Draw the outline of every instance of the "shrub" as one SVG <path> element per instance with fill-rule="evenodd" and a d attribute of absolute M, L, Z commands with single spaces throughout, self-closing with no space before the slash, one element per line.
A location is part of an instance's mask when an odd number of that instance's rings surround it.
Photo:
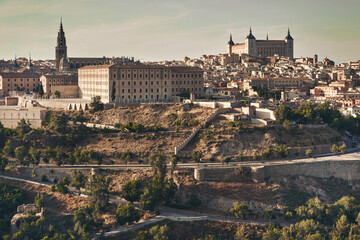
<path fill-rule="evenodd" d="M 313 156 L 313 153 L 311 149 L 307 149 L 305 153 L 306 157 L 310 158 L 311 157 Z"/>
<path fill-rule="evenodd" d="M 48 182 L 49 181 L 46 175 L 43 175 L 41 179 L 41 181 L 46 182 Z"/>
<path fill-rule="evenodd" d="M 140 215 L 133 205 L 129 203 L 128 203 L 125 205 L 120 203 L 117 208 L 116 215 L 117 223 L 121 225 L 123 225 L 127 223 L 131 223 L 135 221 L 135 222 L 139 221 L 140 217 Z"/>
<path fill-rule="evenodd" d="M 123 185 L 122 190 L 122 197 L 131 202 L 133 202 L 140 199 L 140 190 L 141 184 L 139 180 L 132 180 Z"/>
<path fill-rule="evenodd" d="M 238 218 L 243 218 L 247 217 L 250 213 L 250 211 L 248 207 L 245 203 L 241 202 L 242 203 L 236 202 L 235 203 L 234 201 L 233 206 L 229 211 L 231 214 Z"/>

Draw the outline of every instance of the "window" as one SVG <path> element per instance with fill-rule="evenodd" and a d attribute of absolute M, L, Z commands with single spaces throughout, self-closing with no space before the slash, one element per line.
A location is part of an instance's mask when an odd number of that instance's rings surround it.
<path fill-rule="evenodd" d="M 134 89 L 134 93 L 136 93 L 136 89 Z"/>
<path fill-rule="evenodd" d="M 128 85 L 130 85 L 130 81 L 128 81 Z"/>
<path fill-rule="evenodd" d="M 159 74 L 157 74 L 156 77 L 159 78 Z"/>
<path fill-rule="evenodd" d="M 142 85 L 142 81 L 140 81 L 139 84 Z"/>
<path fill-rule="evenodd" d="M 148 89 L 145 89 L 146 94 L 148 91 Z"/>
<path fill-rule="evenodd" d="M 124 89 L 122 89 L 122 93 L 124 93 Z"/>
<path fill-rule="evenodd" d="M 157 85 L 159 85 L 159 81 L 157 81 Z"/>
<path fill-rule="evenodd" d="M 164 92 L 167 92 L 167 89 L 165 87 Z"/>
<path fill-rule="evenodd" d="M 138 90 L 141 92 L 139 93 L 142 93 L 142 89 Z"/>
<path fill-rule="evenodd" d="M 153 81 L 151 81 L 151 85 L 153 85 Z"/>
<path fill-rule="evenodd" d="M 136 81 L 134 81 L 134 87 L 136 85 Z"/>
<path fill-rule="evenodd" d="M 167 81 L 164 81 L 164 84 L 167 85 Z"/>
<path fill-rule="evenodd" d="M 153 89 L 151 89 L 151 93 L 153 93 Z"/>
<path fill-rule="evenodd" d="M 157 92 L 159 92 L 159 89 L 157 89 Z"/>
<path fill-rule="evenodd" d="M 128 74 L 128 78 L 130 78 L 130 74 Z"/>
<path fill-rule="evenodd" d="M 128 89 L 128 93 L 130 93 L 130 89 Z"/>
<path fill-rule="evenodd" d="M 136 74 L 134 74 L 134 78 L 136 78 Z"/>
<path fill-rule="evenodd" d="M 142 74 L 139 74 L 139 77 L 142 78 Z"/>
<path fill-rule="evenodd" d="M 147 85 L 147 83 L 149 82 L 145 81 L 145 85 Z"/>
<path fill-rule="evenodd" d="M 122 81 L 122 85 L 124 86 L 124 81 Z"/>

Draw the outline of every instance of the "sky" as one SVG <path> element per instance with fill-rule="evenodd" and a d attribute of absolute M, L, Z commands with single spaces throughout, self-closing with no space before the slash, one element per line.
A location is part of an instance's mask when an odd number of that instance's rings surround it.
<path fill-rule="evenodd" d="M 267 33 L 270 39 L 284 39 L 289 27 L 294 40 L 294 57 L 312 57 L 316 52 L 321 60 L 326 56 L 337 63 L 360 60 L 360 0 L 242 0 L 78 0 L 0 0 L 0 59 L 13 59 L 15 55 L 27 57 L 30 52 L 33 59 L 54 59 L 57 34 L 61 16 L 68 46 L 68 57 L 132 56 L 142 61 L 183 60 L 185 56 L 192 58 L 199 58 L 203 55 L 226 53 L 226 46 L 231 32 L 235 43 L 244 42 L 251 25 L 255 38 L 265 39 Z"/>

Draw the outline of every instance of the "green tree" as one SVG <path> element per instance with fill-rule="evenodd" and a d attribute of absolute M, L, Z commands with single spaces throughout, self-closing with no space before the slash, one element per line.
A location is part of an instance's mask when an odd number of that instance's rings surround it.
<path fill-rule="evenodd" d="M 82 236 L 82 239 L 91 239 L 91 232 L 95 227 L 99 227 L 102 226 L 102 222 L 97 216 L 97 212 L 95 207 L 91 205 L 81 207 L 77 210 L 74 213 L 74 228 L 75 234 L 76 232 L 78 236 Z M 84 237 L 88 237 L 89 238 L 84 238 Z"/>
<path fill-rule="evenodd" d="M 133 202 L 137 200 L 139 200 L 141 194 L 140 190 L 141 184 L 139 180 L 132 180 L 130 181 L 129 181 L 125 184 L 122 187 L 122 197 L 131 202 Z"/>
<path fill-rule="evenodd" d="M 140 215 L 139 213 L 132 204 L 128 203 L 126 204 L 122 204 L 120 203 L 117 208 L 116 215 L 117 223 L 121 225 L 128 223 L 136 222 L 140 220 Z"/>
<path fill-rule="evenodd" d="M 116 83 L 114 80 L 112 86 L 111 97 L 112 101 L 114 101 L 116 96 Z"/>
<path fill-rule="evenodd" d="M 236 232 L 235 237 L 234 235 L 234 240 L 249 240 L 249 237 L 247 233 L 246 235 L 246 230 L 244 225 L 240 227 Z"/>
<path fill-rule="evenodd" d="M 96 96 L 92 98 L 90 105 L 90 112 L 92 113 L 102 110 L 104 110 L 104 105 L 101 101 L 101 97 L 100 96 Z"/>
<path fill-rule="evenodd" d="M 61 94 L 57 89 L 54 93 L 54 94 L 56 98 L 60 98 L 61 96 Z"/>
<path fill-rule="evenodd" d="M 165 178 L 166 174 L 166 168 L 167 170 L 166 162 L 166 158 L 164 154 L 162 153 L 152 153 L 150 156 L 150 164 L 155 175 L 159 176 L 162 181 Z"/>
<path fill-rule="evenodd" d="M 87 184 L 86 183 L 86 188 L 88 195 L 88 197 L 90 204 L 94 206 L 97 210 L 101 210 L 105 208 L 107 206 L 109 198 L 108 194 L 109 192 L 108 190 L 111 179 L 109 178 L 105 178 L 104 176 L 100 175 L 91 175 Z"/>
<path fill-rule="evenodd" d="M 179 160 L 179 159 L 178 155 L 174 154 L 171 156 L 170 162 L 170 166 L 171 174 L 172 176 L 174 171 L 175 171 L 177 164 Z"/>
<path fill-rule="evenodd" d="M 235 202 L 234 201 L 233 206 L 229 211 L 231 214 L 238 218 L 243 218 L 247 217 L 250 213 L 250 211 L 248 207 L 245 203 L 241 202 Z"/>
<path fill-rule="evenodd" d="M 40 209 L 44 207 L 44 195 L 39 193 L 38 194 L 35 198 L 35 204 L 38 209 Z"/>
<path fill-rule="evenodd" d="M 31 158 L 31 160 L 34 165 L 38 165 L 40 163 L 41 155 L 41 150 L 36 149 L 32 147 L 31 147 L 29 151 L 29 154 Z"/>
<path fill-rule="evenodd" d="M 4 172 L 6 167 L 8 164 L 8 160 L 6 156 L 4 156 L 0 151 L 0 171 L 3 172 Z"/>
<path fill-rule="evenodd" d="M 29 166 L 30 163 L 29 158 L 28 149 L 24 146 L 20 146 L 15 149 L 15 156 L 20 165 L 27 166 Z"/>
<path fill-rule="evenodd" d="M 136 240 L 170 240 L 170 230 L 168 226 L 166 225 L 163 226 L 155 225 L 147 231 L 142 231 L 138 233 L 138 238 L 137 236 Z"/>
<path fill-rule="evenodd" d="M 65 134 L 68 130 L 68 116 L 64 113 L 56 114 L 58 113 L 52 112 L 50 116 L 49 115 L 49 119 L 46 123 L 46 128 L 56 133 L 61 134 Z"/>
<path fill-rule="evenodd" d="M 24 120 L 26 119 L 21 119 L 18 123 L 17 127 L 15 129 L 21 137 L 22 136 L 23 136 L 31 131 L 31 129 L 29 121 Z"/>
<path fill-rule="evenodd" d="M 13 140 L 9 139 L 8 139 L 5 144 L 4 149 L 3 147 L 3 151 L 6 156 L 13 157 L 15 156 L 15 151 L 16 145 L 15 145 Z"/>
<path fill-rule="evenodd" d="M 38 86 L 38 93 L 40 97 L 43 97 L 44 93 L 44 91 L 43 86 L 41 81 Z"/>
<path fill-rule="evenodd" d="M 202 151 L 193 151 L 191 155 L 192 160 L 197 163 L 200 163 L 201 161 L 202 155 L 203 155 Z"/>
<path fill-rule="evenodd" d="M 86 183 L 87 179 L 87 178 L 81 171 L 73 170 L 72 169 L 71 177 L 72 175 L 72 180 L 70 186 L 73 187 L 79 191 L 82 189 L 80 188 L 85 188 Z"/>

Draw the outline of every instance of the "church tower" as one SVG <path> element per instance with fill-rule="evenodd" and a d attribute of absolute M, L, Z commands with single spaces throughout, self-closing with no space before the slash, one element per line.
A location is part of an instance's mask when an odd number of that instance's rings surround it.
<path fill-rule="evenodd" d="M 228 54 L 232 54 L 232 48 L 234 44 L 233 40 L 232 39 L 232 34 L 230 34 L 230 39 L 227 45 L 228 49 L 226 50 L 228 50 Z"/>
<path fill-rule="evenodd" d="M 61 20 L 59 32 L 58 31 L 57 43 L 55 51 L 56 69 L 57 72 L 59 72 L 60 68 L 60 63 L 61 59 L 67 60 L 67 50 L 65 34 L 63 30 L 62 20 Z"/>
<path fill-rule="evenodd" d="M 292 59 L 293 59 L 294 47 L 294 40 L 290 34 L 290 30 L 288 28 L 288 33 L 286 37 L 285 38 L 286 44 L 287 42 L 286 52 L 286 56 L 288 56 Z"/>
<path fill-rule="evenodd" d="M 257 56 L 257 50 L 256 43 L 256 39 L 252 33 L 252 30 L 250 26 L 250 29 L 249 34 L 246 38 L 245 43 L 245 49 L 247 50 L 247 54 L 251 56 Z"/>

